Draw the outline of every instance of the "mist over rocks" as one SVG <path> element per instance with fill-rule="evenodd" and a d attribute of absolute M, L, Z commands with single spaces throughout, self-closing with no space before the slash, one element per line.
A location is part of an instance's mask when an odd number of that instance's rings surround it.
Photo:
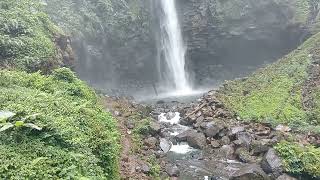
<path fill-rule="evenodd" d="M 208 0 L 201 1 L 189 0 L 177 0 L 177 6 L 179 13 L 179 19 L 183 33 L 183 38 L 187 46 L 186 67 L 195 86 L 212 86 L 224 80 L 242 76 L 262 65 L 274 61 L 296 47 L 317 28 L 314 24 L 317 17 L 317 3 L 302 3 L 297 0 L 277 0 L 265 1 L 239 0 L 235 1 L 231 0 L 224 1 Z M 101 6 L 88 0 L 89 7 L 79 2 L 73 4 L 68 1 L 62 3 L 57 0 L 47 2 L 49 13 L 53 20 L 69 31 L 72 36 L 73 47 L 77 56 L 76 69 L 81 78 L 85 80 L 98 89 L 117 95 L 127 95 L 144 94 L 144 92 L 153 93 L 153 86 L 159 87 L 160 77 L 158 60 L 162 56 L 158 54 L 159 30 L 159 1 L 137 0 L 126 2 L 111 0 L 110 6 Z M 65 7 L 72 15 L 62 11 L 60 7 Z M 71 26 L 66 23 L 72 19 L 76 19 Z M 92 15 L 88 17 L 83 16 L 87 13 Z M 119 16 L 112 16 L 116 11 Z M 85 20 L 89 18 L 90 24 Z"/>

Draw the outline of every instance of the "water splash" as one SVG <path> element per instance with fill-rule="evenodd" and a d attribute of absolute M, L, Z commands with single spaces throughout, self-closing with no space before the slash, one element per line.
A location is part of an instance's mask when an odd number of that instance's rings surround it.
<path fill-rule="evenodd" d="M 184 94 L 188 94 L 193 91 L 189 83 L 187 71 L 185 69 L 185 52 L 186 52 L 182 36 L 181 28 L 179 24 L 178 15 L 176 9 L 174 0 L 161 0 L 161 6 L 163 13 L 162 19 L 161 35 L 161 39 L 162 51 L 167 68 L 168 72 L 167 78 L 166 78 L 169 84 L 173 85 L 174 91 Z"/>

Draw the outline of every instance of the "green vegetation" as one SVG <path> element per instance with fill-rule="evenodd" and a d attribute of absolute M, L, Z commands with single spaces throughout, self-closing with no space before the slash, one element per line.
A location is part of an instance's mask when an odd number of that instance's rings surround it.
<path fill-rule="evenodd" d="M 278 152 L 283 161 L 284 166 L 287 172 L 295 174 L 307 174 L 311 176 L 316 178 L 320 178 L 320 149 L 312 146 L 303 146 L 297 143 L 281 142 L 275 148 Z"/>
<path fill-rule="evenodd" d="M 317 51 L 315 49 L 319 47 L 320 39 L 320 33 L 312 37 L 296 50 L 277 62 L 262 69 L 245 79 L 238 80 L 226 83 L 224 87 L 220 91 L 219 98 L 224 102 L 226 106 L 234 111 L 244 120 L 252 120 L 260 122 L 269 122 L 275 125 L 282 123 L 290 125 L 292 127 L 306 128 L 307 127 L 320 125 L 319 123 L 315 123 L 309 116 L 310 112 L 306 111 L 303 106 L 303 100 L 302 93 L 304 84 L 308 77 L 308 68 L 313 60 L 313 56 Z"/>
<path fill-rule="evenodd" d="M 58 67 L 59 61 L 56 56 L 56 49 L 53 41 L 55 34 L 62 32 L 51 22 L 46 14 L 42 10 L 42 4 L 37 0 L 1 0 L 0 5 L 0 67 L 11 68 L 16 68 L 29 71 L 35 71 L 49 67 Z"/>
<path fill-rule="evenodd" d="M 119 175 L 118 168 L 119 144 L 119 135 L 114 121 L 110 114 L 105 112 L 97 102 L 97 98 L 94 92 L 81 81 L 80 82 L 70 70 L 64 68 L 55 70 L 51 76 L 44 76 L 37 73 L 29 74 L 25 72 L 17 72 L 4 70 L 0 71 L 0 111 L 12 112 L 10 116 L 1 116 L 1 121 L 18 125 L 13 128 L 9 128 L 1 132 L 0 141 L 0 179 L 95 179 L 117 179 Z M 32 128 L 24 126 L 24 122 L 30 124 Z"/>
<path fill-rule="evenodd" d="M 149 17 L 146 11 L 148 9 L 143 7 L 144 1 L 142 0 L 132 0 L 128 1 L 110 0 L 84 0 L 80 1 L 66 0 L 63 1 L 59 0 L 51 0 L 47 2 L 46 10 L 52 19 L 65 31 L 71 34 L 79 36 L 85 36 L 87 41 L 93 41 L 95 42 L 101 40 L 101 36 L 111 40 L 114 46 L 125 43 L 138 33 L 141 34 L 149 34 L 150 27 L 149 26 Z"/>

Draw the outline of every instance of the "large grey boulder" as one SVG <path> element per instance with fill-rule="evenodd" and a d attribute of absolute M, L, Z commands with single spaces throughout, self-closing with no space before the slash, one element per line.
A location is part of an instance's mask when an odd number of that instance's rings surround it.
<path fill-rule="evenodd" d="M 182 141 L 186 141 L 192 147 L 196 148 L 201 149 L 205 148 L 206 144 L 206 138 L 204 134 L 202 133 L 200 133 L 195 130 L 188 130 L 176 136 L 177 141 L 181 142 Z"/>
<path fill-rule="evenodd" d="M 253 164 L 246 166 L 241 168 L 241 169 L 234 173 L 230 179 L 231 180 L 268 180 L 270 179 L 265 172 L 261 169 L 259 165 L 255 164 Z"/>
<path fill-rule="evenodd" d="M 264 171 L 269 174 L 271 174 L 275 177 L 279 177 L 282 174 L 283 170 L 283 165 L 281 160 L 274 149 L 270 148 L 263 158 L 262 163 L 261 161 L 261 166 Z"/>

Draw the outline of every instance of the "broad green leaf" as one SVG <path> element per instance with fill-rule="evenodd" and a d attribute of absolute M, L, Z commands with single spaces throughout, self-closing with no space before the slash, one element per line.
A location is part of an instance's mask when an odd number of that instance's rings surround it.
<path fill-rule="evenodd" d="M 42 128 L 34 124 L 30 123 L 26 123 L 25 122 L 24 127 L 27 127 L 38 130 L 39 131 L 43 130 L 42 129 Z"/>
<path fill-rule="evenodd" d="M 15 124 L 16 127 L 19 127 L 24 126 L 25 122 L 24 124 L 24 121 L 16 121 Z"/>
<path fill-rule="evenodd" d="M 0 111 L 0 122 L 3 122 L 12 117 L 16 115 L 15 113 L 8 111 Z"/>
<path fill-rule="evenodd" d="M 0 132 L 6 131 L 7 130 L 15 126 L 11 123 L 5 123 L 4 125 L 3 123 L 2 129 L 1 127 Z"/>

